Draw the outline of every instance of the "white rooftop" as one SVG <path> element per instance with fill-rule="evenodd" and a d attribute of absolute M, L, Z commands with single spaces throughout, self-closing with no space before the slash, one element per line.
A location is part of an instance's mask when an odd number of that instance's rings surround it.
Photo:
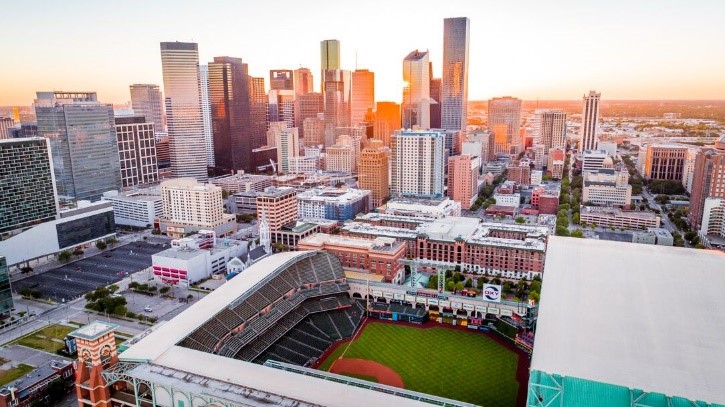
<path fill-rule="evenodd" d="M 573 239 L 551 236 L 549 241 L 531 370 L 573 377 L 709 402 L 725 404 L 725 315 L 722 311 L 723 288 L 725 284 L 725 253 L 701 250 L 596 240 Z"/>

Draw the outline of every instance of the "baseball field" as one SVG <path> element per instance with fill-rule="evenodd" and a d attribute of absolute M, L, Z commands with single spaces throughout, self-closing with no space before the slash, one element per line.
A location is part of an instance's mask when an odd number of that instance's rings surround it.
<path fill-rule="evenodd" d="M 516 406 L 520 383 L 517 379 L 518 354 L 482 333 L 439 326 L 423 327 L 369 321 L 352 341 L 341 344 L 320 363 L 318 369 L 399 387 L 488 407 L 507 407 Z"/>

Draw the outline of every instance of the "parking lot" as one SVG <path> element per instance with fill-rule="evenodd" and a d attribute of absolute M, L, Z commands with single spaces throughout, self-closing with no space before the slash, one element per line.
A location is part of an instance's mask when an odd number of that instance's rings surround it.
<path fill-rule="evenodd" d="M 152 244 L 144 242 L 135 242 L 112 249 L 92 257 L 81 259 L 44 273 L 28 277 L 13 283 L 13 290 L 18 292 L 26 288 L 40 292 L 43 298 L 48 298 L 58 302 L 69 301 L 97 288 L 109 285 L 119 281 L 128 275 L 152 266 L 151 256 L 156 253 L 166 248 L 162 245 Z"/>

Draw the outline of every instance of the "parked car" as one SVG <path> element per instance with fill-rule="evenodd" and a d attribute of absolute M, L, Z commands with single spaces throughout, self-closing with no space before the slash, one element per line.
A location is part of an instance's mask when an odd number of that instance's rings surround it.
<path fill-rule="evenodd" d="M 148 305 L 144 308 L 144 312 L 150 313 L 153 312 L 153 309 Z"/>

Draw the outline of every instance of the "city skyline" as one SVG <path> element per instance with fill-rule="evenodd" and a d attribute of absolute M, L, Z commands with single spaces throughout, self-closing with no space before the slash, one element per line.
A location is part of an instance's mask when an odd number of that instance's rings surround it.
<path fill-rule="evenodd" d="M 416 17 L 416 23 L 428 30 L 408 30 L 400 24 L 413 3 L 372 3 L 370 8 L 354 10 L 317 5 L 324 12 L 315 16 L 324 25 L 301 19 L 298 13 L 280 13 L 275 4 L 229 4 L 227 15 L 238 15 L 238 23 L 221 28 L 210 14 L 216 7 L 190 9 L 180 2 L 173 8 L 166 3 L 143 4 L 144 13 L 138 14 L 138 7 L 113 8 L 109 5 L 82 2 L 65 5 L 44 5 L 42 15 L 30 3 L 7 4 L 9 32 L 23 33 L 30 26 L 33 32 L 21 35 L 19 40 L 9 43 L 8 56 L 0 67 L 3 76 L 13 78 L 0 88 L 0 105 L 30 105 L 35 91 L 43 89 L 96 91 L 103 102 L 121 104 L 130 100 L 128 86 L 135 83 L 163 84 L 157 44 L 164 41 L 193 41 L 199 44 L 200 64 L 208 63 L 216 56 L 237 56 L 250 63 L 250 75 L 267 78 L 269 70 L 309 68 L 315 77 L 315 89 L 319 89 L 320 40 L 339 39 L 342 70 L 368 69 L 376 74 L 376 100 L 401 102 L 402 84 L 399 61 L 412 49 L 429 50 L 435 78 L 441 76 L 443 18 L 467 16 L 471 21 L 470 48 L 469 100 L 483 100 L 508 94 L 524 99 L 574 100 L 590 88 L 604 91 L 609 99 L 719 99 L 725 94 L 725 83 L 718 74 L 725 69 L 725 56 L 711 52 L 709 38 L 722 38 L 725 30 L 716 23 L 724 5 L 700 1 L 685 7 L 673 2 L 626 4 L 619 2 L 595 5 L 561 2 L 554 8 L 531 2 L 522 7 L 507 5 L 473 7 L 464 2 L 452 2 L 443 10 Z M 67 26 L 58 31 L 51 22 L 65 18 L 89 22 L 81 26 Z M 140 28 L 124 32 L 118 22 L 130 19 Z M 291 38 L 273 30 L 277 25 L 296 30 Z M 584 14 L 600 16 L 597 20 L 579 18 Z M 73 44 L 66 46 L 50 46 L 49 36 L 58 44 Z M 490 41 L 506 30 L 500 41 Z M 587 29 L 588 35 L 576 35 Z M 347 18 L 354 11 L 356 19 Z"/>

